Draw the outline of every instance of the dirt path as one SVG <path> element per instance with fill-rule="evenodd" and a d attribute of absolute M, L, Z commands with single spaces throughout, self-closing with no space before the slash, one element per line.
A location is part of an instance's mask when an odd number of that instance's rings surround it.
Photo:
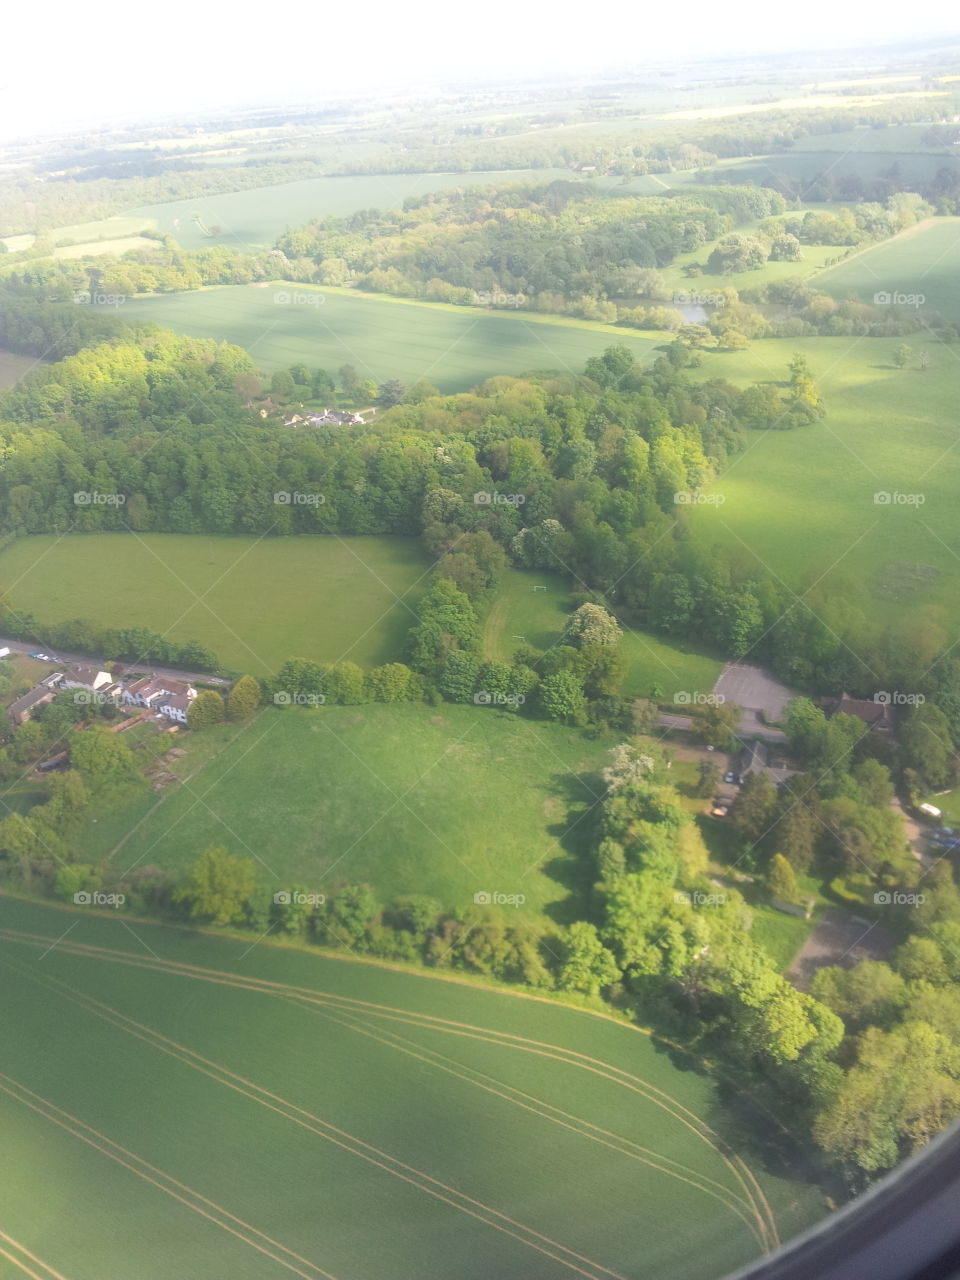
<path fill-rule="evenodd" d="M 878 922 L 870 922 L 835 909 L 829 909 L 820 919 L 788 968 L 786 976 L 800 990 L 807 990 L 818 968 L 831 965 L 850 967 L 864 959 L 886 959 L 893 949 L 894 941 Z"/>

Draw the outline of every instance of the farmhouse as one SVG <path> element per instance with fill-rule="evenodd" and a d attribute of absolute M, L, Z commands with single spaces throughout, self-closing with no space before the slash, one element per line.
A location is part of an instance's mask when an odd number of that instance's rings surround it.
<path fill-rule="evenodd" d="M 122 698 L 125 703 L 158 712 L 167 718 L 186 724 L 189 705 L 196 695 L 196 690 L 189 682 L 165 677 L 148 676 L 138 679 L 123 690 Z"/>
<path fill-rule="evenodd" d="M 893 714 L 889 702 L 852 698 L 844 691 L 838 699 L 824 699 L 823 704 L 828 715 L 841 713 L 853 716 L 861 720 L 872 732 L 889 733 L 893 731 Z"/>

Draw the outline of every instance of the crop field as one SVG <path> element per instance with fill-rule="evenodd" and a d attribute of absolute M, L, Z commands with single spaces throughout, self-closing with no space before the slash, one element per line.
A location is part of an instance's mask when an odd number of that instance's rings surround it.
<path fill-rule="evenodd" d="M 932 152 L 855 150 L 839 158 L 836 151 L 826 148 L 822 150 L 798 150 L 740 159 L 720 161 L 715 167 L 726 182 L 753 182 L 769 186 L 772 173 L 795 180 L 800 198 L 812 198 L 805 190 L 818 175 L 828 172 L 834 182 L 854 175 L 867 183 L 895 172 L 907 183 L 932 181 L 939 169 L 946 168 L 956 173 L 960 168 L 960 161 L 955 157 Z"/>
<path fill-rule="evenodd" d="M 327 892 L 343 883 L 370 883 L 384 902 L 398 894 L 423 893 L 437 898 L 447 909 L 464 909 L 481 890 L 525 895 L 524 910 L 566 919 L 573 905 L 581 907 L 593 877 L 582 855 L 591 825 L 581 820 L 601 796 L 598 773 L 616 739 L 591 739 L 561 726 L 525 719 L 493 708 L 456 705 L 376 704 L 352 707 L 268 708 L 242 730 L 229 726 L 184 739 L 189 754 L 172 764 L 177 777 L 192 779 L 157 796 L 152 792 L 125 810 L 101 817 L 80 840 L 86 857 L 110 857 L 118 872 L 143 863 L 184 869 L 211 843 L 226 844 L 234 854 L 256 858 L 263 883 L 277 891 L 295 882 L 313 886 L 310 892 Z M 159 747 L 147 743 L 145 763 Z"/>
<path fill-rule="evenodd" d="M 485 620 L 484 641 L 485 657 L 509 659 L 515 648 L 524 643 L 544 650 L 558 642 L 574 605 L 570 599 L 568 587 L 556 576 L 533 571 L 509 570 L 502 577 L 497 596 Z M 678 691 L 710 692 L 722 668 L 722 661 L 668 642 L 650 632 L 625 627 L 622 650 L 628 664 L 624 682 L 624 693 L 647 698 L 655 687 L 659 690 L 658 697 L 669 698 Z"/>
<path fill-rule="evenodd" d="M 817 279 L 817 288 L 836 297 L 857 297 L 866 302 L 873 302 L 875 295 L 881 292 L 922 297 L 919 309 L 921 320 L 936 313 L 960 328 L 960 217 L 946 217 L 927 220 L 823 272 Z M 924 340 L 924 335 L 905 341 L 918 344 Z"/>
<path fill-rule="evenodd" d="M 429 565 L 414 538 L 336 537 L 233 538 L 198 535 L 144 535 L 100 534 L 56 538 L 39 536 L 19 540 L 0 552 L 0 582 L 14 606 L 33 613 L 40 621 L 57 622 L 84 616 L 102 627 L 144 626 L 182 641 L 194 638 L 213 650 L 224 665 L 259 675 L 271 674 L 290 656 L 330 662 L 344 658 L 369 666 L 400 658 Z M 91 565 L 100 565 L 101 572 L 90 574 Z"/>
<path fill-rule="evenodd" d="M 915 347 L 909 366 L 899 371 L 892 362 L 898 340 L 854 338 L 761 341 L 738 355 L 706 354 L 702 376 L 722 376 L 740 385 L 780 379 L 794 350 L 806 354 L 828 410 L 823 421 L 798 431 L 750 433 L 747 448 L 712 485 L 724 504 L 691 509 L 692 533 L 703 542 L 733 549 L 746 567 L 767 567 L 796 590 L 814 589 L 813 602 L 825 588 L 842 594 L 847 617 L 856 625 L 896 624 L 913 643 L 952 642 L 960 625 L 960 600 L 956 591 L 960 521 L 956 497 L 960 484 L 960 453 L 956 417 L 957 348 L 921 338 L 907 340 Z M 925 372 L 918 367 L 917 352 L 922 346 L 931 361 Z"/>
<path fill-rule="evenodd" d="M 281 233 L 315 218 L 346 216 L 360 209 L 389 209 L 401 207 L 406 199 L 453 187 L 571 179 L 575 176 L 567 169 L 537 169 L 465 173 L 393 174 L 315 178 L 139 208 L 131 211 L 129 217 L 149 219 L 161 232 L 174 236 L 184 249 L 196 249 L 218 244 L 246 251 L 272 246 Z M 217 235 L 209 234 L 214 225 L 222 229 Z"/>
<path fill-rule="evenodd" d="M 664 337 L 595 323 L 506 311 L 490 311 L 279 283 L 268 286 L 235 286 L 128 300 L 121 313 L 132 324 L 152 323 L 197 336 L 229 341 L 247 348 L 258 367 L 267 372 L 296 363 L 335 370 L 347 362 L 378 383 L 395 377 L 407 385 L 424 377 L 448 393 L 468 390 L 490 375 L 546 370 L 580 373 L 586 360 L 616 342 L 624 342 L 642 362 L 650 358 Z"/>
<path fill-rule="evenodd" d="M 117 1274 L 159 1280 L 175 1275 L 217 1280 L 372 1280 L 435 1277 L 616 1280 L 711 1280 L 747 1262 L 823 1215 L 826 1205 L 811 1185 L 766 1172 L 758 1156 L 717 1133 L 728 1128 L 719 1082 L 697 1063 L 625 1024 L 562 1006 L 406 972 L 133 922 L 6 899 L 0 900 L 0 990 L 6 1034 L 0 1049 L 0 1120 L 4 1135 L 2 1274 L 97 1280 Z"/>

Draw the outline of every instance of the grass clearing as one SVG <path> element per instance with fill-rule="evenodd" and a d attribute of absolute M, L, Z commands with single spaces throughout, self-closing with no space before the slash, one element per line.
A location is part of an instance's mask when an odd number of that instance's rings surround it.
<path fill-rule="evenodd" d="M 488 376 L 543 370 L 580 373 L 586 360 L 616 342 L 626 343 L 641 362 L 649 359 L 664 337 L 604 325 L 525 313 L 467 308 L 280 283 L 274 285 L 221 287 L 179 294 L 132 298 L 123 307 L 123 318 L 130 324 L 155 324 L 194 335 L 228 341 L 245 347 L 261 370 L 268 372 L 300 362 L 334 371 L 349 362 L 378 383 L 394 377 L 407 384 L 425 377 L 447 393 L 469 390 Z"/>
<path fill-rule="evenodd" d="M 523 643 L 545 650 L 558 642 L 574 607 L 567 584 L 554 575 L 511 568 L 502 575 L 500 590 L 486 617 L 484 631 L 484 657 L 505 660 Z M 625 627 L 622 647 L 627 663 L 624 692 L 637 697 L 650 697 L 652 689 L 659 688 L 659 697 L 669 698 L 678 691 L 710 692 L 722 668 L 721 661 L 681 644 L 673 644 L 649 632 Z"/>
<path fill-rule="evenodd" d="M 960 486 L 960 456 L 956 423 L 956 348 L 924 341 L 931 358 L 928 370 L 894 368 L 892 357 L 899 340 L 845 338 L 761 341 L 741 354 L 705 353 L 701 376 L 723 376 L 739 385 L 782 380 L 794 351 L 806 354 L 826 404 L 826 418 L 810 428 L 749 434 L 748 448 L 712 486 L 725 500 L 722 506 L 700 505 L 689 514 L 692 533 L 705 545 L 723 546 L 746 568 L 767 567 L 800 592 L 818 583 L 842 598 L 845 617 L 834 616 L 834 624 L 848 621 L 861 638 L 877 624 L 897 626 L 912 644 L 950 643 L 960 626 L 960 602 L 956 590 L 960 519 L 955 496 Z M 874 502 L 877 493 L 921 496 L 922 502 Z"/>
<path fill-rule="evenodd" d="M 135 863 L 183 869 L 211 843 L 226 844 L 233 853 L 257 858 L 264 882 L 278 890 L 295 882 L 312 886 L 311 892 L 329 892 L 342 883 L 370 883 L 383 901 L 408 892 L 436 896 L 446 909 L 467 907 L 480 890 L 525 894 L 525 910 L 567 920 L 574 905 L 582 911 L 593 876 L 585 855 L 589 821 L 568 830 L 600 797 L 598 774 L 616 738 L 587 739 L 580 732 L 490 709 L 469 706 L 405 704 L 278 710 L 270 707 L 238 732 L 236 725 L 219 728 L 206 745 L 207 732 L 182 739 L 187 751 L 172 771 L 196 780 L 159 797 L 153 791 L 123 812 L 103 818 L 80 839 L 85 857 L 104 858 L 132 831 L 112 861 L 120 872 Z"/>
<path fill-rule="evenodd" d="M 711 1280 L 759 1256 L 774 1224 L 784 1240 L 824 1215 L 824 1197 L 802 1180 L 769 1173 L 748 1149 L 714 1078 L 695 1061 L 612 1019 L 479 987 L 311 954 L 134 922 L 134 938 L 119 919 L 0 898 L 4 1017 L 20 1033 L 3 1040 L 0 1114 L 5 1136 L 4 1229 L 23 1249 L 77 1280 L 122 1274 L 149 1280 L 194 1275 L 213 1280 L 277 1280 L 291 1274 L 408 1280 L 456 1273 L 459 1280 L 523 1275 L 526 1280 L 649 1274 L 668 1280 Z M 70 1046 L 70 1052 L 35 1053 L 36 1043 Z M 175 1120 L 156 1097 L 177 1098 Z"/>
<path fill-rule="evenodd" d="M 0 552 L 0 582 L 14 605 L 49 623 L 85 616 L 101 627 L 144 626 L 178 640 L 196 639 L 214 651 L 224 665 L 259 675 L 271 674 L 290 656 L 330 662 L 345 658 L 369 667 L 401 656 L 428 565 L 414 537 L 291 537 L 259 539 L 215 536 L 95 534 L 20 539 Z"/>
<path fill-rule="evenodd" d="M 4 389 L 14 386 L 26 375 L 43 363 L 39 358 L 15 353 L 0 349 L 0 389 Z"/>

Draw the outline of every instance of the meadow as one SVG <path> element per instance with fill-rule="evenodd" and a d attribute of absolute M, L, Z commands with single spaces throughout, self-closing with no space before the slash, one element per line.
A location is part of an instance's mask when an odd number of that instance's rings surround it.
<path fill-rule="evenodd" d="M 18 1028 L 0 1047 L 0 1118 L 5 1136 L 3 1248 L 14 1265 L 3 1274 L 68 1274 L 74 1280 L 133 1274 L 142 1280 L 201 1275 L 207 1280 L 269 1280 L 293 1274 L 308 1280 L 420 1280 L 423 1276 L 628 1279 L 709 1280 L 742 1265 L 825 1214 L 825 1202 L 809 1184 L 767 1171 L 743 1138 L 723 1138 L 737 1095 L 696 1061 L 624 1023 L 563 1006 L 407 972 L 213 936 L 0 898 L 0 958 L 5 1026 Z M 38 1044 L 70 1046 L 70 1052 L 35 1052 Z"/>
<path fill-rule="evenodd" d="M 574 605 L 567 585 L 557 576 L 531 571 L 511 569 L 503 573 L 496 597 L 484 621 L 484 657 L 507 660 L 519 645 L 526 643 L 543 650 L 558 643 Z M 680 645 L 670 643 L 652 633 L 625 625 L 621 648 L 627 664 L 623 688 L 628 695 L 646 698 L 657 688 L 657 697 L 670 699 L 677 691 L 710 692 L 724 665 L 720 660 Z"/>
<path fill-rule="evenodd" d="M 35 357 L 18 354 L 4 350 L 0 350 L 0 389 L 5 389 L 13 386 L 42 362 Z"/>
<path fill-rule="evenodd" d="M 587 739 L 581 732 L 485 707 L 455 705 L 383 704 L 312 709 L 268 707 L 246 727 L 227 726 L 183 739 L 187 754 L 163 765 L 185 782 L 157 796 L 152 791 L 121 811 L 103 816 L 80 837 L 83 858 L 110 858 L 118 873 L 144 863 L 182 870 L 212 843 L 226 844 L 234 854 L 256 858 L 262 882 L 275 891 L 300 882 L 315 892 L 329 892 L 343 883 L 370 883 L 383 902 L 399 894 L 429 894 L 447 909 L 465 909 L 480 890 L 525 895 L 524 910 L 566 920 L 576 906 L 582 911 L 593 876 L 583 854 L 592 829 L 587 815 L 602 794 L 598 776 L 615 738 Z M 144 764 L 170 744 L 166 740 L 145 743 Z"/>
<path fill-rule="evenodd" d="M 424 377 L 447 393 L 469 390 L 491 374 L 518 374 L 538 370 L 580 373 L 586 360 L 615 342 L 625 342 L 642 362 L 650 358 L 664 337 L 595 323 L 509 311 L 454 306 L 282 283 L 214 288 L 186 293 L 127 299 L 120 314 L 130 324 L 155 324 L 194 335 L 228 341 L 247 348 L 259 369 L 269 372 L 298 362 L 335 371 L 347 362 L 378 383 L 395 377 L 407 385 Z"/>
<path fill-rule="evenodd" d="M 852 297 L 872 303 L 877 292 L 922 296 L 919 312 L 922 321 L 936 313 L 960 328 L 960 217 L 943 217 L 925 221 L 822 272 L 816 279 L 817 288 L 837 298 Z M 914 338 L 907 338 L 908 342 L 923 343 L 925 334 Z"/>
<path fill-rule="evenodd" d="M 713 484 L 713 492 L 724 495 L 723 505 L 693 507 L 689 517 L 693 535 L 705 545 L 722 545 L 746 568 L 767 568 L 797 591 L 813 590 L 812 601 L 826 589 L 841 598 L 848 617 L 867 626 L 895 624 L 914 642 L 952 641 L 960 624 L 960 601 L 956 589 L 960 524 L 956 496 L 960 483 L 960 456 L 955 413 L 957 347 L 911 337 L 915 349 L 907 368 L 897 369 L 892 361 L 898 339 L 846 338 L 763 341 L 738 354 L 705 353 L 700 377 L 722 376 L 739 385 L 783 380 L 790 355 L 799 350 L 807 357 L 825 402 L 826 416 L 816 425 L 792 431 L 750 432 L 746 449 Z M 929 367 L 922 371 L 917 360 L 921 347 L 929 353 Z M 875 501 L 875 494 L 890 495 L 891 501 Z"/>
<path fill-rule="evenodd" d="M 219 244 L 245 251 L 269 248 L 286 229 L 301 225 L 313 218 L 342 217 L 364 208 L 392 209 L 401 207 L 406 199 L 453 187 L 511 183 L 548 182 L 558 178 L 570 180 L 576 177 L 567 169 L 483 171 L 468 173 L 390 174 L 316 178 L 142 207 L 129 211 L 130 219 L 147 219 L 157 230 L 174 237 L 184 249 L 197 249 Z M 208 234 L 214 225 L 222 229 L 217 235 Z"/>
<path fill-rule="evenodd" d="M 164 534 L 93 534 L 57 538 L 40 536 L 19 540 L 0 552 L 0 582 L 14 605 L 49 623 L 86 616 L 104 627 L 144 626 L 176 640 L 196 639 L 215 652 L 224 665 L 259 676 L 271 674 L 290 656 L 330 662 L 346 658 L 366 667 L 397 659 L 405 650 L 408 629 L 415 623 L 415 605 L 430 567 L 416 539 L 407 537 L 291 537 L 262 539 Z M 108 570 L 90 575 L 91 564 Z"/>

